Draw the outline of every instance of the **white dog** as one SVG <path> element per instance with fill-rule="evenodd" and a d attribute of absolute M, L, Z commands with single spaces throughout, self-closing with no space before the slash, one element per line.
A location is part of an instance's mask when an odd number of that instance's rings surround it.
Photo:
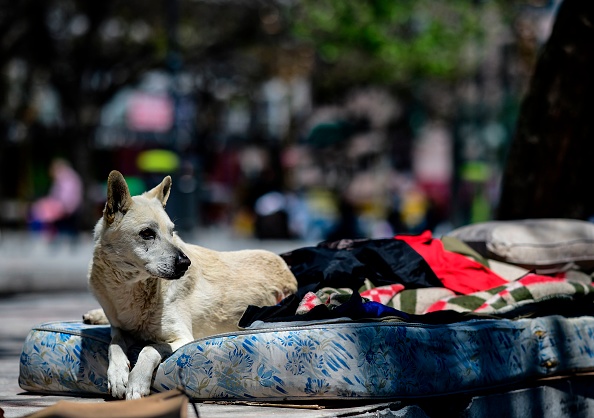
<path fill-rule="evenodd" d="M 83 317 L 87 323 L 110 323 L 112 339 L 109 347 L 108 390 L 116 398 L 138 398 L 149 394 L 153 372 L 162 359 L 181 346 L 198 338 L 236 330 L 238 321 L 248 305 L 266 306 L 274 304 L 297 289 L 297 282 L 285 263 L 278 255 L 262 250 L 249 250 L 230 252 L 218 252 L 183 242 L 175 233 L 174 226 L 164 209 L 171 187 L 171 177 L 165 177 L 161 184 L 139 196 L 132 197 L 123 176 L 118 171 L 112 171 L 108 178 L 108 194 L 103 216 L 98 222 L 94 232 L 95 248 L 89 271 L 89 286 L 103 309 L 91 311 Z M 127 349 L 133 341 L 147 341 L 151 343 L 143 348 L 132 371 L 127 355 Z"/>

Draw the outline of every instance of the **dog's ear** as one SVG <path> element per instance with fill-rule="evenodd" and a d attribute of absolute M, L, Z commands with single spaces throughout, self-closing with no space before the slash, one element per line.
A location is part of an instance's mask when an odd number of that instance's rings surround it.
<path fill-rule="evenodd" d="M 166 176 L 161 183 L 149 191 L 145 193 L 147 197 L 156 198 L 162 203 L 163 208 L 165 208 L 171 190 L 172 180 L 170 176 Z"/>
<path fill-rule="evenodd" d="M 124 178 L 120 172 L 114 170 L 109 173 L 107 184 L 107 202 L 103 214 L 104 218 L 108 225 L 112 223 L 115 219 L 115 215 L 119 212 L 125 214 L 128 210 L 133 202 L 126 182 Z"/>

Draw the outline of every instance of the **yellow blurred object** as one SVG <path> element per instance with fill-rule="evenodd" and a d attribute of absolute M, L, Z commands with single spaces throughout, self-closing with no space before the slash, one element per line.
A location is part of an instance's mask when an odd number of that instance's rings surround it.
<path fill-rule="evenodd" d="M 243 237 L 252 237 L 254 233 L 255 228 L 254 227 L 254 216 L 246 210 L 240 209 L 237 213 L 233 220 L 232 227 L 233 225 L 233 230 L 238 236 Z"/>
<path fill-rule="evenodd" d="M 401 210 L 401 218 L 405 225 L 411 228 L 419 225 L 425 218 L 428 208 L 428 202 L 424 193 L 417 189 L 413 189 L 404 194 Z"/>
<path fill-rule="evenodd" d="M 152 150 L 144 151 L 140 153 L 137 159 L 137 165 L 143 172 L 158 173 L 170 173 L 176 170 L 180 166 L 179 157 L 174 152 L 161 149 L 154 149 Z"/>

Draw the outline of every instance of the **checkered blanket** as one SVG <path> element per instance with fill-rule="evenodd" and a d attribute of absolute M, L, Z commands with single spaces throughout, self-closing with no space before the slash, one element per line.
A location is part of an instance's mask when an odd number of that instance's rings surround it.
<path fill-rule="evenodd" d="M 526 304 L 542 301 L 557 297 L 578 297 L 594 292 L 590 277 L 576 272 L 558 274 L 554 277 L 534 274 L 529 274 L 517 280 L 501 286 L 465 295 L 459 295 L 446 288 L 405 289 L 403 285 L 398 284 L 376 287 L 367 280 L 359 292 L 365 301 L 375 301 L 410 314 L 419 314 L 447 310 L 452 310 L 460 312 L 471 312 L 489 314 L 500 314 L 514 309 Z M 305 314 L 316 306 L 324 304 L 331 309 L 349 300 L 353 291 L 350 289 L 325 287 L 314 293 L 310 292 L 303 297 L 296 314 Z"/>

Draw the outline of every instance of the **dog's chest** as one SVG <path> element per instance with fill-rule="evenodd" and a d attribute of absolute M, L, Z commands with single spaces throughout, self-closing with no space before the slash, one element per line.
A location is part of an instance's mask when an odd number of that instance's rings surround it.
<path fill-rule="evenodd" d="M 128 292 L 123 292 L 118 295 L 118 299 L 116 316 L 121 328 L 133 335 L 137 338 L 148 341 L 161 341 L 164 339 L 162 327 L 163 309 L 163 302 L 157 297 L 156 292 L 146 289 L 135 289 Z"/>
<path fill-rule="evenodd" d="M 125 310 L 118 314 L 118 318 L 121 324 L 121 328 L 131 334 L 137 339 L 148 341 L 161 341 L 163 340 L 160 321 L 146 313 Z"/>

